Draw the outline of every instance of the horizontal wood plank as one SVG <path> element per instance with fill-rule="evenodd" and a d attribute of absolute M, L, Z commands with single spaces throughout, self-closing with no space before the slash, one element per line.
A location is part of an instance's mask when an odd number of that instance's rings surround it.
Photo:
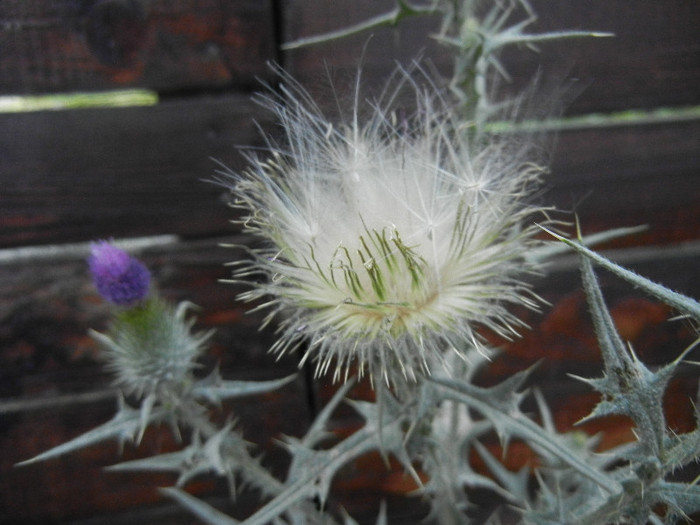
<path fill-rule="evenodd" d="M 700 239 L 700 119 L 685 122 L 624 126 L 566 131 L 559 134 L 553 152 L 550 172 L 545 178 L 546 191 L 540 202 L 557 206 L 561 210 L 576 213 L 585 231 L 599 231 L 615 227 L 647 225 L 647 232 L 623 244 L 652 245 Z"/>
<path fill-rule="evenodd" d="M 100 90 L 130 87 L 146 88 L 163 92 L 198 89 L 221 89 L 254 84 L 255 78 L 268 74 L 264 63 L 275 58 L 274 20 L 271 0 L 241 0 L 234 2 L 220 2 L 212 0 L 89 0 L 85 2 L 34 0 L 30 2 L 5 2 L 0 18 L 0 94 L 18 94 Z"/>
<path fill-rule="evenodd" d="M 697 88 L 700 77 L 700 48 L 697 44 L 697 28 L 700 24 L 700 4 L 692 0 L 633 3 L 622 0 L 558 1 L 530 0 L 540 19 L 527 29 L 532 33 L 565 29 L 613 32 L 615 38 L 583 38 L 540 45 L 538 53 L 524 48 L 507 51 L 503 57 L 503 64 L 512 77 L 511 84 L 505 83 L 505 90 L 521 88 L 538 70 L 548 84 L 550 76 L 559 81 L 566 77 L 578 79 L 574 89 L 582 91 L 567 110 L 572 114 L 615 111 L 632 108 L 649 108 L 700 104 L 700 93 Z M 452 58 L 447 49 L 434 43 L 430 37 L 438 28 L 439 18 L 426 19 L 405 19 L 396 29 L 383 28 L 330 43 L 288 51 L 286 60 L 293 73 L 313 85 L 330 69 L 340 78 L 351 78 L 360 63 L 370 84 L 380 85 L 392 71 L 396 60 L 405 63 L 420 57 L 432 61 L 444 75 L 450 75 Z M 302 0 L 291 3 L 286 25 L 285 41 L 326 33 L 386 12 L 396 4 L 393 0 L 345 0 L 330 3 L 323 0 Z"/>
<path fill-rule="evenodd" d="M 169 233 L 192 237 L 217 236 L 236 230 L 229 222 L 236 214 L 225 204 L 227 190 L 210 182 L 219 167 L 213 158 L 240 171 L 246 164 L 236 145 L 260 145 L 262 139 L 252 120 L 269 122 L 270 114 L 244 97 L 222 96 L 165 102 L 153 107 L 81 110 L 0 115 L 0 245 L 9 246 L 80 241 L 103 237 L 122 237 Z M 565 131 L 554 148 L 552 171 L 544 180 L 548 191 L 541 199 L 542 203 L 578 213 L 587 232 L 625 225 L 650 224 L 645 243 L 679 242 L 700 237 L 700 189 L 697 182 L 700 171 L 700 120 L 692 121 Z"/>
<path fill-rule="evenodd" d="M 220 167 L 214 159 L 229 166 L 241 169 L 243 160 L 238 147 L 259 144 L 261 137 L 253 121 L 269 121 L 269 114 L 251 102 L 247 96 L 231 96 L 173 100 L 150 107 L 83 110 L 0 115 L 0 245 L 5 246 L 83 241 L 98 237 L 121 237 L 168 233 L 200 237 L 232 230 L 227 221 L 234 215 L 221 198 L 225 190 L 211 182 Z"/>

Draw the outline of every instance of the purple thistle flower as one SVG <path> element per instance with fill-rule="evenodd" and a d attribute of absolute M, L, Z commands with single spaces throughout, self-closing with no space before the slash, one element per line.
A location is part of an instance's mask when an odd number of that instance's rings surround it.
<path fill-rule="evenodd" d="M 106 241 L 100 241 L 91 244 L 91 253 L 88 262 L 95 286 L 100 294 L 107 300 L 118 305 L 130 305 L 140 301 L 148 294 L 150 279 L 150 274 L 148 270 L 140 261 Z"/>

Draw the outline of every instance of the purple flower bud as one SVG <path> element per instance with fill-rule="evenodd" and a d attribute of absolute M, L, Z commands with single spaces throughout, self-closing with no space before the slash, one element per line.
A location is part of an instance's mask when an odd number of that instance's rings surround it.
<path fill-rule="evenodd" d="M 125 252 L 106 241 L 101 241 L 91 244 L 91 254 L 88 261 L 95 285 L 99 293 L 107 300 L 118 305 L 129 305 L 140 301 L 147 295 L 150 281 L 150 274 L 148 270 L 142 263 Z"/>

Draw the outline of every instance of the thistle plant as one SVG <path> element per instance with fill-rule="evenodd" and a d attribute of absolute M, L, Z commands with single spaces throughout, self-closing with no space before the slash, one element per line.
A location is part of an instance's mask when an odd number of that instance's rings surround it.
<path fill-rule="evenodd" d="M 277 324 L 278 340 L 270 350 L 278 355 L 300 353 L 299 367 L 313 366 L 316 376 L 330 376 L 338 385 L 337 393 L 319 412 L 304 435 L 279 438 L 291 461 L 286 477 L 280 480 L 264 470 L 251 446 L 232 423 L 218 424 L 211 415 L 225 399 L 282 388 L 291 378 L 262 382 L 225 381 L 217 371 L 200 378 L 197 364 L 210 335 L 195 333 L 188 303 L 173 306 L 152 291 L 149 273 L 141 263 L 108 242 L 95 243 L 89 263 L 97 290 L 116 308 L 109 333 L 95 335 L 123 392 L 115 419 L 25 463 L 47 460 L 108 438 L 138 443 L 148 425 L 166 423 L 182 443 L 182 450 L 115 465 L 112 470 L 172 471 L 178 475 L 176 486 L 162 490 L 206 523 L 222 525 L 241 523 L 183 490 L 193 477 L 209 473 L 225 478 L 234 498 L 237 478 L 259 489 L 262 504 L 243 524 L 356 523 L 352 517 L 332 511 L 331 483 L 341 468 L 371 451 L 396 459 L 425 503 L 428 522 L 441 524 L 500 523 L 507 507 L 525 524 L 674 524 L 700 511 L 698 479 L 685 484 L 674 477 L 700 460 L 700 427 L 680 435 L 667 429 L 662 403 L 669 381 L 680 368 L 696 365 L 686 360 L 700 339 L 657 370 L 644 365 L 617 332 L 594 271 L 597 264 L 670 306 L 697 326 L 700 321 L 700 303 L 623 268 L 589 249 L 588 245 L 632 230 L 610 231 L 592 238 L 563 236 L 535 196 L 546 168 L 532 134 L 493 126 L 495 118 L 514 118 L 516 105 L 495 103 L 488 85 L 494 74 L 508 78 L 498 54 L 505 46 L 600 34 L 562 31 L 540 35 L 523 32 L 536 17 L 526 0 L 495 2 L 437 0 L 421 7 L 398 1 L 395 9 L 358 26 L 293 45 L 310 45 L 399 21 L 406 16 L 440 13 L 444 20 L 437 38 L 456 52 L 454 78 L 442 85 L 417 69 L 400 69 L 382 97 L 363 108 L 359 74 L 350 117 L 338 120 L 327 118 L 303 88 L 281 70 L 281 86 L 260 100 L 275 114 L 283 132 L 281 140 L 268 139 L 268 151 L 249 155 L 250 167 L 241 174 L 226 170 L 218 178 L 230 191 L 243 228 L 262 243 L 244 260 L 234 262 L 234 280 L 249 283 L 241 298 L 267 310 L 266 324 Z M 476 379 L 497 353 L 482 335 L 485 329 L 508 340 L 527 327 L 513 312 L 545 306 L 532 291 L 532 276 L 546 275 L 545 258 L 574 249 L 581 257 L 581 275 L 603 361 L 602 377 L 579 379 L 603 396 L 585 420 L 615 414 L 631 418 L 637 440 L 600 453 L 598 438 L 579 431 L 558 433 L 543 395 L 527 386 L 532 370 L 523 370 L 490 387 L 478 386 Z M 487 436 L 496 434 L 504 451 L 514 439 L 525 443 L 538 458 L 537 467 L 510 472 L 485 446 Z M 343 440 L 333 436 L 331 418 L 344 400 L 361 416 L 365 424 Z M 473 489 L 489 490 L 504 503 L 489 517 L 475 519 Z M 353 386 L 365 376 L 375 392 L 373 402 L 346 399 Z M 526 413 L 520 405 L 532 393 L 539 414 Z M 488 471 L 474 468 L 473 456 L 480 458 Z M 383 506 L 376 523 L 389 523 Z"/>
<path fill-rule="evenodd" d="M 104 299 L 115 306 L 112 324 L 107 333 L 92 332 L 93 337 L 103 346 L 108 368 L 115 374 L 115 384 L 120 387 L 118 412 L 113 419 L 93 430 L 23 463 L 27 464 L 50 459 L 105 440 L 116 439 L 122 445 L 127 442 L 138 445 L 149 425 L 168 424 L 176 438 L 186 444 L 180 452 L 113 466 L 111 470 L 140 470 L 171 471 L 179 474 L 178 485 L 184 484 L 195 476 L 209 472 L 224 476 L 234 491 L 236 475 L 266 493 L 277 483 L 259 464 L 258 459 L 251 455 L 250 447 L 231 423 L 222 426 L 211 421 L 210 411 L 228 399 L 274 390 L 289 382 L 291 378 L 260 382 L 230 381 L 222 379 L 217 369 L 204 378 L 196 376 L 197 360 L 204 351 L 211 333 L 197 333 L 193 331 L 194 320 L 186 316 L 192 305 L 186 302 L 174 306 L 158 296 L 152 286 L 150 273 L 141 262 L 110 242 L 92 243 L 88 264 L 96 288 Z"/>

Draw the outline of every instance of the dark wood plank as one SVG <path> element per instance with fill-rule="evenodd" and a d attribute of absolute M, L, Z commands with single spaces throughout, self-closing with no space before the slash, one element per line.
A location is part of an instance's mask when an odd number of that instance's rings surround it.
<path fill-rule="evenodd" d="M 549 191 L 542 197 L 542 202 L 558 206 L 562 210 L 575 211 L 585 231 L 600 231 L 612 227 L 648 225 L 646 234 L 622 242 L 627 245 L 633 243 L 638 245 L 661 244 L 700 239 L 700 130 L 700 119 L 684 122 L 651 124 L 574 130 L 560 133 L 554 149 L 550 174 L 544 179 Z"/>
<path fill-rule="evenodd" d="M 243 97 L 223 96 L 190 101 L 169 101 L 154 107 L 0 115 L 0 130 L 0 244 L 5 246 L 65 242 L 95 238 L 173 233 L 188 236 L 209 236 L 235 231 L 228 221 L 236 214 L 224 204 L 225 190 L 203 179 L 212 179 L 217 166 L 212 157 L 241 170 L 245 163 L 235 145 L 260 144 L 260 135 L 251 121 L 270 118 L 268 113 Z M 700 121 L 655 124 L 563 131 L 554 149 L 552 173 L 544 180 L 550 191 L 542 197 L 542 203 L 578 213 L 587 232 L 625 225 L 650 224 L 645 242 L 676 242 L 700 237 L 700 191 L 697 174 L 700 170 Z"/>
<path fill-rule="evenodd" d="M 160 91 L 223 88 L 252 84 L 256 76 L 266 76 L 265 62 L 275 58 L 274 20 L 271 0 L 244 0 L 235 2 L 168 0 L 62 0 L 34 0 L 29 2 L 5 2 L 0 17 L 0 93 L 16 94 L 99 90 L 132 87 L 148 88 Z"/>
<path fill-rule="evenodd" d="M 220 198 L 223 189 L 210 182 L 219 167 L 213 158 L 240 169 L 243 160 L 237 146 L 259 144 L 260 135 L 253 121 L 264 121 L 270 116 L 244 96 L 218 96 L 175 100 L 161 103 L 156 106 L 0 115 L 0 245 L 5 246 L 88 240 L 97 237 L 118 237 L 168 233 L 197 236 L 229 231 L 232 212 Z"/>
<path fill-rule="evenodd" d="M 422 56 L 436 63 L 442 72 L 450 69 L 450 60 L 444 49 L 426 36 L 431 32 L 438 29 L 439 18 L 405 19 L 397 29 L 384 28 L 323 44 L 283 52 L 284 65 L 297 78 L 317 97 L 322 106 L 334 107 L 336 95 L 341 103 L 348 103 L 352 101 L 355 77 L 361 65 L 363 93 L 379 92 L 394 69 L 397 61 L 407 63 Z M 372 16 L 384 13 L 395 5 L 395 0 L 344 0 L 332 3 L 321 0 L 296 0 L 287 4 L 284 20 L 284 42 L 290 42 L 302 37 L 314 36 L 362 22 Z M 329 75 L 337 93 L 331 93 L 328 88 Z"/>
<path fill-rule="evenodd" d="M 583 3 L 572 0 L 553 2 L 545 0 L 533 0 L 532 5 L 541 18 L 534 30 L 557 30 L 563 28 L 596 30 L 614 33 L 613 38 L 575 40 L 561 45 L 544 45 L 540 56 L 552 64 L 548 69 L 561 71 L 581 80 L 587 87 L 570 109 L 571 113 L 605 112 L 631 108 L 649 108 L 700 104 L 700 92 L 697 88 L 700 77 L 700 51 L 697 28 L 700 24 L 700 4 L 692 0 L 677 0 L 631 4 L 623 0 L 594 0 Z M 528 63 L 520 61 L 527 69 L 537 65 L 538 55 L 521 55 Z M 513 62 L 514 73 L 518 74 L 518 63 Z"/>
<path fill-rule="evenodd" d="M 538 53 L 523 48 L 506 53 L 502 60 L 513 78 L 512 89 L 517 89 L 539 69 L 544 76 L 577 78 L 583 91 L 568 109 L 569 113 L 607 112 L 624 109 L 700 104 L 700 93 L 697 88 L 700 75 L 700 51 L 696 30 L 700 23 L 700 4 L 692 0 L 677 0 L 631 4 L 623 0 L 560 1 L 532 0 L 531 4 L 540 17 L 529 29 L 533 32 L 568 29 L 614 32 L 615 38 L 577 39 L 558 43 L 542 44 Z M 329 67 L 340 78 L 353 76 L 358 64 L 362 64 L 370 83 L 378 84 L 391 72 L 395 60 L 406 62 L 415 59 L 423 49 L 423 58 L 431 60 L 447 75 L 451 69 L 451 58 L 446 49 L 433 43 L 429 36 L 437 27 L 435 19 L 409 20 L 401 23 L 397 30 L 385 28 L 331 43 L 290 51 L 285 55 L 291 71 L 313 85 L 323 76 L 325 67 Z M 330 3 L 323 0 L 304 0 L 291 3 L 287 18 L 285 39 L 289 41 L 338 29 L 387 11 L 396 3 L 392 0 L 346 0 Z"/>

